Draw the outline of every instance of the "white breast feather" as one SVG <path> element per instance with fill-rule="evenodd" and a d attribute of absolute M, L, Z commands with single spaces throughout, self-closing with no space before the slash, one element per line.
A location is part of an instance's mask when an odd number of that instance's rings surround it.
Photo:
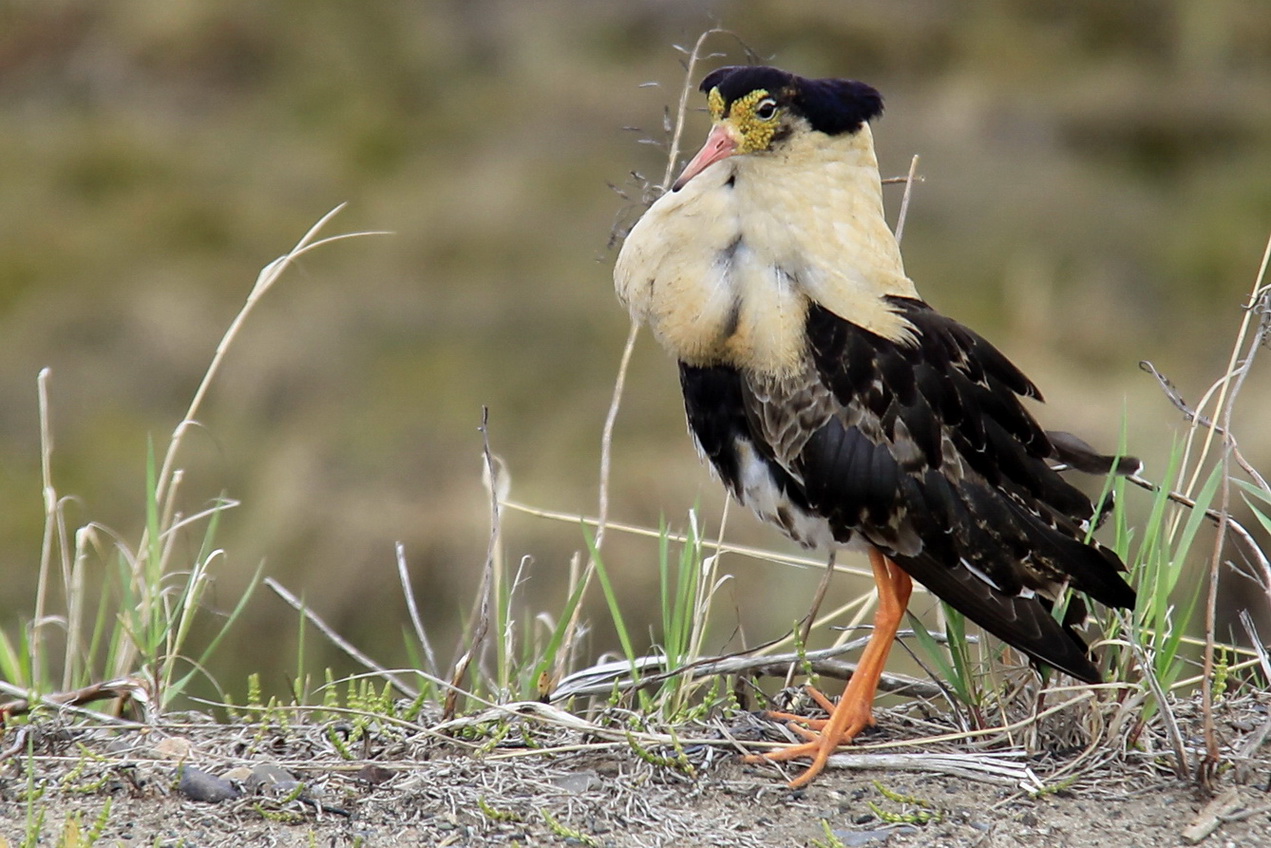
<path fill-rule="evenodd" d="M 814 132 L 793 136 L 782 155 L 768 153 L 730 157 L 708 167 L 677 192 L 668 192 L 652 205 L 627 238 L 614 269 L 617 293 L 635 317 L 649 324 L 656 338 L 676 357 L 692 364 L 730 364 L 752 373 L 787 374 L 801 367 L 805 359 L 804 324 L 809 300 L 873 332 L 895 340 L 908 334 L 908 324 L 884 302 L 883 295 L 917 296 L 905 274 L 896 242 L 883 216 L 881 188 L 868 125 L 854 135 L 833 138 Z"/>

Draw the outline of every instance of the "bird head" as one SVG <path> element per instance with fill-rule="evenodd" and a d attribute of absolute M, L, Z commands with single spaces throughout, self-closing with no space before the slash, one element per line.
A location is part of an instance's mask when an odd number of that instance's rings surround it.
<path fill-rule="evenodd" d="M 764 154 L 778 151 L 787 140 L 798 133 L 819 132 L 829 136 L 857 132 L 863 124 L 882 113 L 882 97 L 876 90 L 861 82 L 842 79 L 807 79 L 775 68 L 759 66 L 731 66 L 716 70 L 703 79 L 699 89 L 706 93 L 713 124 L 705 144 L 687 165 L 672 187 L 675 192 L 709 166 L 731 156 Z"/>

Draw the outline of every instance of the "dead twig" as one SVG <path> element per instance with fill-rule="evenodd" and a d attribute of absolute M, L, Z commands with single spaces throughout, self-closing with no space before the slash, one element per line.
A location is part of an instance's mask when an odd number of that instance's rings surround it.
<path fill-rule="evenodd" d="M 479 594 L 479 606 L 470 642 L 466 651 L 455 663 L 443 708 L 443 721 L 454 717 L 457 701 L 457 696 L 470 663 L 482 645 L 489 628 L 494 599 L 500 530 L 500 487 L 499 470 L 490 449 L 488 430 L 488 409 L 483 406 L 480 430 L 483 441 L 484 476 L 487 482 L 490 496 L 491 526 L 486 559 Z"/>
<path fill-rule="evenodd" d="M 1216 831 L 1231 813 L 1239 807 L 1241 802 L 1238 790 L 1231 788 L 1209 802 L 1181 834 L 1182 839 L 1189 844 L 1199 843 Z"/>
<path fill-rule="evenodd" d="M 1209 582 L 1205 616 L 1206 642 L 1203 657 L 1204 682 L 1202 689 L 1203 720 L 1206 755 L 1199 768 L 1198 775 L 1202 786 L 1209 790 L 1212 786 L 1220 760 L 1219 746 L 1213 714 L 1213 678 L 1217 608 L 1218 580 L 1229 517 L 1231 480 L 1230 467 L 1232 460 L 1231 422 L 1236 400 L 1268 331 L 1268 321 L 1271 315 L 1265 307 L 1267 292 L 1263 285 L 1271 255 L 1271 239 L 1269 237 L 1260 268 L 1232 354 L 1226 380 L 1230 383 L 1230 393 L 1219 399 L 1220 423 L 1223 430 L 1222 475 L 1219 494 L 1220 517 L 1209 568 Z M 1255 313 L 1259 315 L 1254 336 L 1246 349 L 1244 342 Z M 1271 585 L 1265 589 L 1271 596 Z"/>
<path fill-rule="evenodd" d="M 94 684 L 75 690 L 47 695 L 24 695 L 22 689 L 0 680 L 0 690 L 18 697 L 11 701 L 0 703 L 0 727 L 12 716 L 27 714 L 37 704 L 68 711 L 111 724 L 135 725 L 136 723 L 94 710 L 83 709 L 84 704 L 110 699 L 118 699 L 135 703 L 141 706 L 146 724 L 153 723 L 154 702 L 149 684 L 139 676 L 130 676 Z"/>
<path fill-rule="evenodd" d="M 916 179 L 916 171 L 920 157 L 916 153 L 912 158 L 908 175 L 903 179 L 905 186 L 895 231 L 895 237 L 898 245 L 901 241 L 907 217 L 908 209 Z M 890 182 L 889 179 L 883 182 Z"/>
<path fill-rule="evenodd" d="M 607 694 L 616 689 L 623 690 L 653 686 L 673 677 L 691 672 L 694 678 L 729 675 L 758 675 L 783 676 L 790 662 L 807 662 L 817 674 L 837 679 L 849 680 L 857 664 L 839 661 L 834 658 L 863 646 L 867 640 L 862 638 L 844 644 L 808 652 L 761 655 L 753 654 L 763 646 L 741 654 L 702 658 L 678 668 L 650 674 L 649 670 L 662 668 L 662 657 L 645 657 L 638 660 L 639 681 L 631 677 L 631 663 L 626 660 L 604 663 L 576 672 L 563 680 L 550 696 L 551 702 L 570 697 Z M 915 697 L 926 698 L 938 696 L 941 690 L 935 684 L 902 675 L 884 674 L 878 689 L 888 692 L 903 691 Z"/>

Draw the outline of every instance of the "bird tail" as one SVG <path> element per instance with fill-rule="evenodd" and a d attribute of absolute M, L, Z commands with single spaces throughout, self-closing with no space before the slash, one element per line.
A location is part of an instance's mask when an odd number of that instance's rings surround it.
<path fill-rule="evenodd" d="M 1073 598 L 1081 606 L 1069 609 L 1062 623 L 1053 617 L 1050 603 L 1037 596 L 1008 595 L 994 588 L 966 568 L 951 568 L 924 555 L 891 558 L 915 579 L 988 632 L 1014 646 L 1031 657 L 1087 683 L 1103 682 L 1100 673 L 1090 657 L 1088 646 L 1074 628 L 1085 609 L 1079 599 Z"/>
<path fill-rule="evenodd" d="M 1061 431 L 1048 431 L 1047 435 L 1054 449 L 1053 458 L 1062 465 L 1060 469 L 1069 468 L 1093 475 L 1104 475 L 1111 473 L 1123 476 L 1133 476 L 1142 470 L 1143 464 L 1137 457 L 1100 454 L 1090 445 L 1072 433 Z"/>

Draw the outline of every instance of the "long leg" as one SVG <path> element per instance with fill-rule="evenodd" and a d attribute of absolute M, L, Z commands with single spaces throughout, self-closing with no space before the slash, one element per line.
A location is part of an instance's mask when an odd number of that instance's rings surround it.
<path fill-rule="evenodd" d="M 869 554 L 879 597 L 872 634 L 846 690 L 819 734 L 809 742 L 795 745 L 762 755 L 751 755 L 746 758 L 747 762 L 781 761 L 808 756 L 813 760 L 809 768 L 790 783 L 792 789 L 807 785 L 823 768 L 828 758 L 839 746 L 848 742 L 865 727 L 873 724 L 872 702 L 892 644 L 908 603 L 913 584 L 908 575 L 876 549 L 871 549 Z"/>

